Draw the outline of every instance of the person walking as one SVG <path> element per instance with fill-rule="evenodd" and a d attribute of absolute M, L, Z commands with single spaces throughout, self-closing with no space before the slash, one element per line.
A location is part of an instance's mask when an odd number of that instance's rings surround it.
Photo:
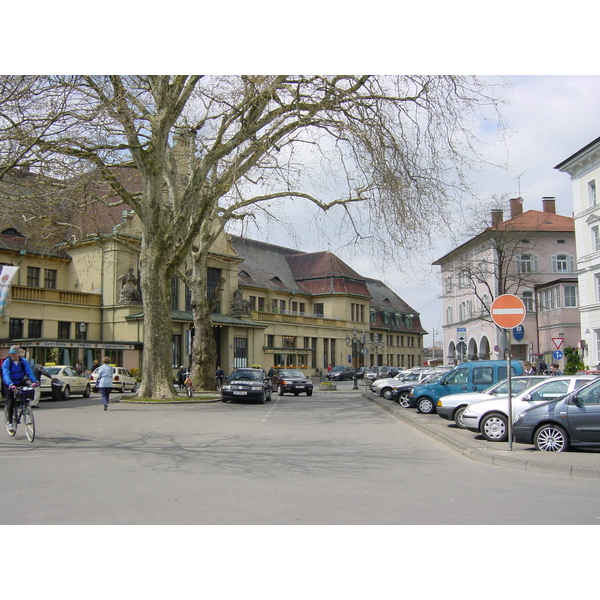
<path fill-rule="evenodd" d="M 97 378 L 96 386 L 100 391 L 105 412 L 108 408 L 109 398 L 112 387 L 113 375 L 113 367 L 110 366 L 110 358 L 106 355 L 101 362 L 103 363 L 98 370 L 98 380 Z"/>
<path fill-rule="evenodd" d="M 183 365 L 181 365 L 178 372 L 178 378 L 177 378 L 180 391 L 184 389 L 185 385 L 185 378 L 186 380 L 185 373 L 186 373 L 185 369 Z"/>
<path fill-rule="evenodd" d="M 524 372 L 523 370 L 524 375 L 534 375 L 536 374 L 536 370 L 535 368 L 530 361 L 525 361 L 523 364 Z"/>
<path fill-rule="evenodd" d="M 43 375 L 50 379 L 51 384 L 52 386 L 52 375 L 39 363 L 34 363 L 32 366 L 32 370 L 37 381 L 41 383 L 41 375 Z M 35 394 L 34 399 L 31 403 L 31 406 L 37 407 L 39 403 L 41 395 L 41 389 L 38 385 L 35 390 Z"/>
<path fill-rule="evenodd" d="M 560 371 L 558 363 L 555 363 L 550 366 L 550 375 L 553 376 L 561 376 L 564 374 Z"/>
<path fill-rule="evenodd" d="M 2 378 L 6 388 L 5 415 L 6 427 L 9 434 L 14 435 L 15 430 L 13 424 L 13 415 L 15 400 L 15 393 L 18 387 L 24 385 L 28 378 L 31 383 L 32 387 L 37 387 L 38 383 L 29 363 L 21 355 L 22 350 L 17 346 L 12 346 L 9 351 L 9 357 L 5 359 L 2 365 Z"/>

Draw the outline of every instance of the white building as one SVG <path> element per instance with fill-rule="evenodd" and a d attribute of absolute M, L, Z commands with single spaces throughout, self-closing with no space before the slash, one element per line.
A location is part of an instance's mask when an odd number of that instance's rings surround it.
<path fill-rule="evenodd" d="M 530 359 L 534 362 L 557 362 L 564 368 L 564 361 L 554 358 L 554 351 L 577 345 L 580 335 L 577 302 L 576 251 L 573 218 L 555 214 L 555 198 L 545 197 L 542 211 L 530 210 L 523 212 L 523 201 L 520 197 L 510 201 L 511 219 L 504 220 L 502 210 L 492 210 L 491 226 L 433 263 L 441 267 L 444 314 L 444 354 L 447 365 L 469 360 L 503 359 L 502 331 L 491 321 L 489 309 L 494 299 L 502 293 L 517 295 L 524 301 L 527 312 L 523 325 L 510 332 L 510 346 L 512 357 L 518 360 Z"/>
<path fill-rule="evenodd" d="M 591 367 L 600 362 L 600 206 L 598 202 L 597 187 L 600 183 L 600 138 L 599 137 L 559 164 L 555 168 L 570 175 L 572 183 L 572 189 L 576 239 L 581 331 L 581 338 L 585 345 L 584 352 L 585 363 Z"/>

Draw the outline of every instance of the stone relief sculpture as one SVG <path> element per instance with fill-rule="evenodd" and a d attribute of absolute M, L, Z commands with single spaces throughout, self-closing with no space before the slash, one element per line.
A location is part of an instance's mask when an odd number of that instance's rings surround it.
<path fill-rule="evenodd" d="M 242 290 L 239 288 L 234 291 L 230 310 L 229 315 L 250 315 L 250 302 L 242 297 Z"/>

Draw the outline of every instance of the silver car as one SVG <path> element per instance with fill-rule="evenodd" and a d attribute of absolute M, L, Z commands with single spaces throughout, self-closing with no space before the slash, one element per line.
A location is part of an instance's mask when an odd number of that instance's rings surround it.
<path fill-rule="evenodd" d="M 449 420 L 454 420 L 458 428 L 466 428 L 462 418 L 464 411 L 468 405 L 484 400 L 494 399 L 508 396 L 508 378 L 502 381 L 491 386 L 482 392 L 462 393 L 444 396 L 438 400 L 436 410 L 437 414 L 442 418 Z M 547 378 L 546 376 L 517 376 L 511 378 L 511 391 L 513 396 L 521 393 L 534 385 Z"/>
<path fill-rule="evenodd" d="M 496 398 L 498 399 L 480 401 L 469 405 L 463 414 L 463 421 L 466 428 L 470 430 L 481 434 L 486 440 L 494 442 L 506 441 L 508 437 L 508 397 Z M 523 410 L 550 400 L 557 399 L 578 388 L 596 379 L 597 376 L 587 375 L 579 376 L 551 376 L 513 398 L 512 399 L 512 419 Z"/>

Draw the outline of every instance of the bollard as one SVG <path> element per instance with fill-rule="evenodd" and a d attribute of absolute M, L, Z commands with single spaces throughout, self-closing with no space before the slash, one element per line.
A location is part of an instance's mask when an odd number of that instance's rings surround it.
<path fill-rule="evenodd" d="M 358 390 L 358 379 L 355 373 L 353 376 L 353 390 Z"/>

